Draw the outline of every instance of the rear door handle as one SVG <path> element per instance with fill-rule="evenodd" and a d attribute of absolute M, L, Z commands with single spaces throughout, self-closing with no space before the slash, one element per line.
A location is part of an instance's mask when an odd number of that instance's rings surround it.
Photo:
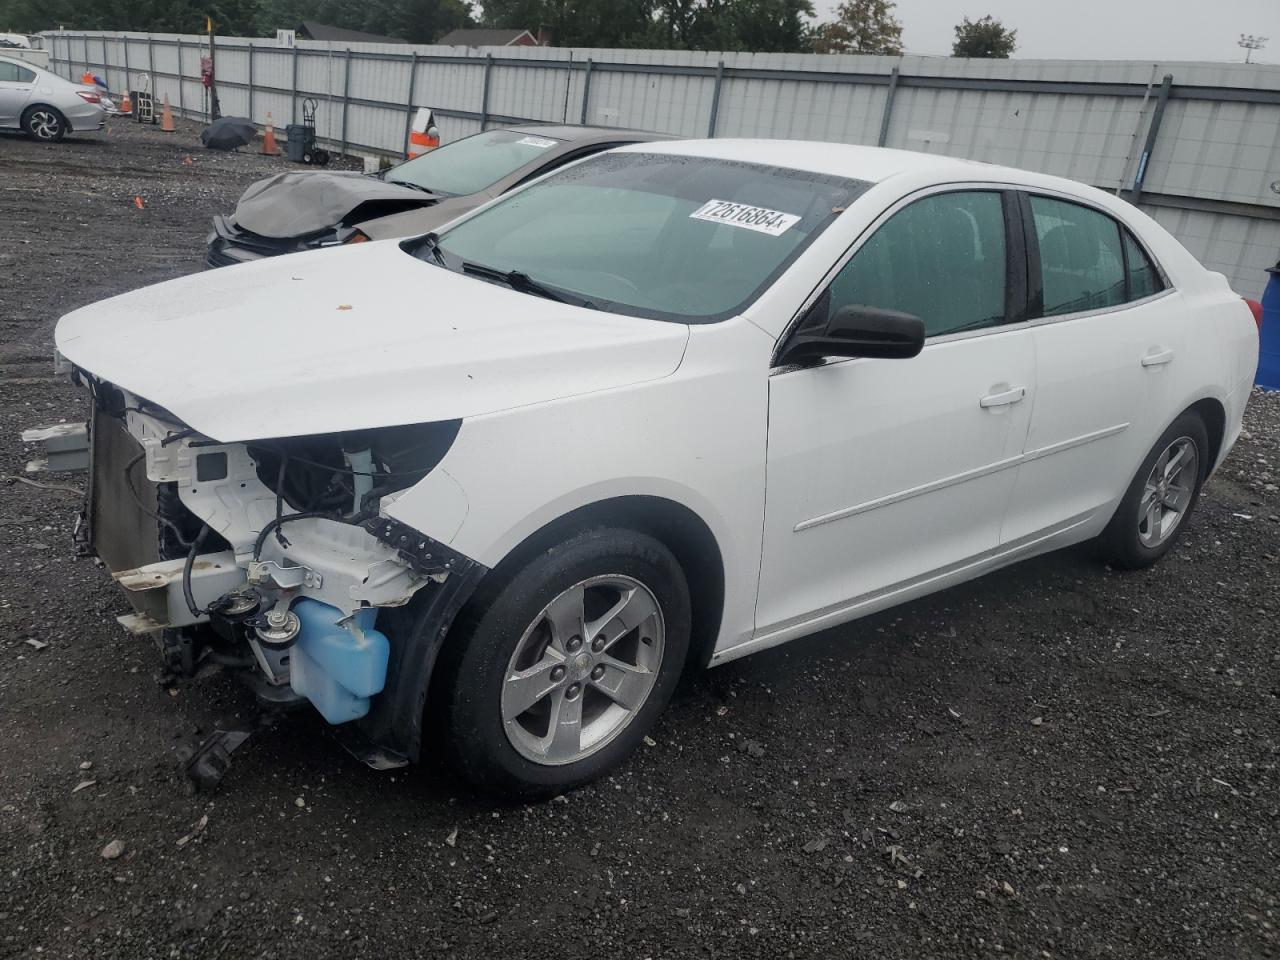
<path fill-rule="evenodd" d="M 1174 352 L 1171 350 L 1164 350 L 1149 353 L 1141 358 L 1141 366 L 1148 367 L 1158 366 L 1170 363 L 1174 357 Z"/>
<path fill-rule="evenodd" d="M 989 408 L 1017 403 L 1024 399 L 1026 392 L 1026 388 L 1018 387 L 1001 392 L 986 395 L 980 399 L 980 407 Z"/>

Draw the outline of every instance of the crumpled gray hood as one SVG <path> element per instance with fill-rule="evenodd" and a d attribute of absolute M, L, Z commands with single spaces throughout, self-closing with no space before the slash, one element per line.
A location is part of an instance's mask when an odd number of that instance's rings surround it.
<path fill-rule="evenodd" d="M 381 215 L 432 205 L 438 198 L 426 193 L 355 172 L 330 172 L 299 171 L 279 174 L 254 183 L 242 194 L 233 217 L 238 226 L 261 236 L 276 238 L 289 238 L 309 234 L 337 225 L 359 208 L 369 205 Z"/>

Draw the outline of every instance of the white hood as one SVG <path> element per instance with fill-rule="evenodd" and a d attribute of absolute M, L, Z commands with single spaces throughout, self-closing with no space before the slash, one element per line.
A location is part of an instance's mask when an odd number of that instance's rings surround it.
<path fill-rule="evenodd" d="M 56 348 L 72 363 L 170 411 L 194 430 L 222 442 L 293 436 L 467 417 L 666 377 L 678 368 L 689 334 L 685 325 L 598 312 L 527 295 L 420 261 L 388 241 L 272 258 L 177 279 L 102 301 L 64 316 L 56 327 Z"/>

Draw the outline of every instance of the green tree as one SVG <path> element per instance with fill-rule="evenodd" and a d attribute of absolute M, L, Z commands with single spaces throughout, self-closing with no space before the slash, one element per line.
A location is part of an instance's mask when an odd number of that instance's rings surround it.
<path fill-rule="evenodd" d="M 558 46 L 631 47 L 641 46 L 652 25 L 653 0 L 488 0 L 483 5 L 482 23 L 487 27 L 527 29 L 536 34 L 540 26 L 548 31 L 554 44 Z"/>
<path fill-rule="evenodd" d="M 896 3 L 891 0 L 848 0 L 837 7 L 835 21 L 821 24 L 813 31 L 812 46 L 816 53 L 846 53 L 892 55 L 902 55 L 902 25 L 894 14 Z"/>
<path fill-rule="evenodd" d="M 364 4 L 353 4 L 344 0 L 248 0 L 258 2 L 257 33 L 271 35 L 277 29 L 294 29 L 305 19 L 338 27 L 392 36 L 414 43 L 432 43 L 449 30 L 472 24 L 470 4 L 460 0 L 379 0 Z"/>
<path fill-rule="evenodd" d="M 799 52 L 809 50 L 807 19 L 813 16 L 811 0 L 703 0 L 688 11 L 684 34 L 674 37 L 669 45 L 686 49 L 767 52 Z"/>
<path fill-rule="evenodd" d="M 811 0 L 487 0 L 482 7 L 485 26 L 528 29 L 547 28 L 557 46 L 640 47 L 667 49 L 786 52 L 808 50 L 807 19 L 813 15 Z"/>
<path fill-rule="evenodd" d="M 955 28 L 956 39 L 953 45 L 953 56 L 968 58 L 1008 58 L 1016 48 L 1016 30 L 1009 30 L 999 21 L 988 15 L 976 21 L 971 21 L 967 16 Z"/>

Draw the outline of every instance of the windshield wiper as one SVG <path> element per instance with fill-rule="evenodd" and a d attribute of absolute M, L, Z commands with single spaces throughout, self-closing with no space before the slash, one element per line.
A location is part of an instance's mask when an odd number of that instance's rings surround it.
<path fill-rule="evenodd" d="M 387 177 L 383 179 L 387 182 L 413 189 L 417 191 L 426 193 L 434 196 L 435 192 L 429 188 L 413 182 L 396 179 L 396 178 Z"/>
<path fill-rule="evenodd" d="M 433 231 L 423 235 L 420 239 L 421 246 L 426 248 L 431 254 L 433 258 L 439 265 L 447 267 L 447 263 L 443 252 L 439 245 L 439 237 L 437 233 Z"/>
<path fill-rule="evenodd" d="M 585 306 L 589 306 L 591 302 L 578 298 L 571 298 L 531 278 L 526 274 L 517 270 L 505 271 L 481 264 L 463 261 L 462 266 L 463 272 L 479 277 L 500 282 L 519 292 L 527 293 L 557 302 Z"/>

